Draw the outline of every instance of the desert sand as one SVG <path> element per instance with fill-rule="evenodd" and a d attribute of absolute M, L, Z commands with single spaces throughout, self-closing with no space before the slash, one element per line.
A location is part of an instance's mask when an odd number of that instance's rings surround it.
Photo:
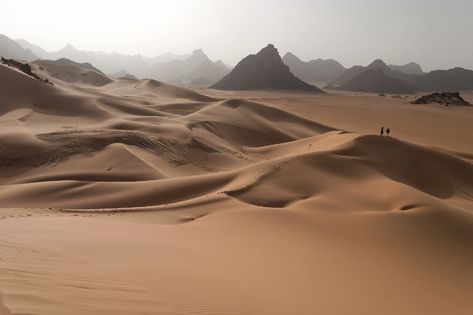
<path fill-rule="evenodd" d="M 473 285 L 473 169 L 473 108 L 435 105 L 413 105 L 414 96 L 382 97 L 372 94 L 330 92 L 326 94 L 260 91 L 225 92 L 207 89 L 193 90 L 149 80 L 113 79 L 91 70 L 78 67 L 33 63 L 34 72 L 54 83 L 53 87 L 9 67 L 0 66 L 0 314 L 68 315 L 195 314 L 281 315 L 294 314 L 394 314 L 471 314 Z M 392 128 L 391 137 L 377 136 L 381 126 Z M 461 93 L 472 103 L 473 93 Z"/>

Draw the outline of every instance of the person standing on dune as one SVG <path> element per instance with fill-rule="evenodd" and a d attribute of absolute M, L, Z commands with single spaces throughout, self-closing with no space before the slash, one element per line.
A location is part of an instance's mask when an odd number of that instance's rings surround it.
<path fill-rule="evenodd" d="M 389 136 L 390 132 L 390 128 L 387 128 L 386 131 L 387 136 Z"/>
<path fill-rule="evenodd" d="M 380 135 L 383 136 L 384 134 L 384 126 L 382 126 L 380 131 Z"/>

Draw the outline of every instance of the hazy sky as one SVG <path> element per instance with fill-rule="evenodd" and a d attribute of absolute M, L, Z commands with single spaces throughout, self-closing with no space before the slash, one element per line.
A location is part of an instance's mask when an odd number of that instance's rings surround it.
<path fill-rule="evenodd" d="M 84 0 L 78 1 L 56 0 L 0 0 L 0 32 L 12 38 L 24 38 L 49 50 L 58 50 L 68 43 L 85 50 L 98 50 L 151 56 L 166 52 L 185 53 L 200 47 L 213 59 L 222 59 L 232 65 L 248 54 L 257 51 L 268 43 L 273 43 L 283 53 L 291 51 L 303 59 L 334 58 L 346 66 L 357 64 L 366 64 L 376 58 L 381 58 L 390 63 L 402 64 L 413 60 L 419 62 L 426 70 L 461 66 L 473 69 L 473 0 L 275 0 L 127 0 Z"/>

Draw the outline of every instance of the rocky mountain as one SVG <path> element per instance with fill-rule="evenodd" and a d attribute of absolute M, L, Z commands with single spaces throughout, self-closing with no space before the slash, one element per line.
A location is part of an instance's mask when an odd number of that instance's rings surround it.
<path fill-rule="evenodd" d="M 396 70 L 401 72 L 405 74 L 416 75 L 420 75 L 424 74 L 424 72 L 420 65 L 418 63 L 414 62 L 410 62 L 410 63 L 403 65 L 389 65 L 389 68 L 392 70 Z"/>
<path fill-rule="evenodd" d="M 189 57 L 182 60 L 175 60 L 168 62 L 155 64 L 147 73 L 147 77 L 161 81 L 167 82 L 190 83 L 198 80 L 202 82 L 204 81 L 211 84 L 216 82 L 228 73 L 229 71 L 221 61 L 213 62 L 201 49 L 194 50 Z"/>
<path fill-rule="evenodd" d="M 39 58 L 28 48 L 24 48 L 19 44 L 13 40 L 6 36 L 0 33 L 0 56 L 9 59 L 14 59 L 24 61 L 33 61 Z"/>
<path fill-rule="evenodd" d="M 406 94 L 413 93 L 414 91 L 413 87 L 404 81 L 399 79 L 387 76 L 383 70 L 379 68 L 370 68 L 357 75 L 348 82 L 341 85 L 337 89 L 341 90 L 352 91 L 364 92 L 381 93 L 402 94 Z"/>
<path fill-rule="evenodd" d="M 372 69 L 379 69 L 389 76 L 393 77 L 397 77 L 402 74 L 401 72 L 392 70 L 388 67 L 384 61 L 380 59 L 375 59 L 372 63 L 365 67 L 356 65 L 352 67 L 347 70 L 341 75 L 331 83 L 336 86 L 341 86 L 347 83 L 360 74 L 367 70 Z"/>
<path fill-rule="evenodd" d="M 282 59 L 285 64 L 289 66 L 291 72 L 301 79 L 307 82 L 330 82 L 334 80 L 346 71 L 347 69 L 338 62 L 332 59 L 326 59 L 328 60 L 321 59 L 311 60 L 306 62 L 302 60 L 295 55 L 290 52 L 287 52 Z"/>
<path fill-rule="evenodd" d="M 295 90 L 321 92 L 318 88 L 307 83 L 298 78 L 292 73 L 287 65 L 283 63 L 282 59 L 278 51 L 271 43 L 256 54 L 249 55 L 239 62 L 232 71 L 211 88 L 223 90 L 252 90 L 263 89 L 286 90 Z"/>

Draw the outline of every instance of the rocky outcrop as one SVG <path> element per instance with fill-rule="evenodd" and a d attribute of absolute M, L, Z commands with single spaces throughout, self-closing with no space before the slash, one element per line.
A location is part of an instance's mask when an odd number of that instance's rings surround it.
<path fill-rule="evenodd" d="M 26 63 L 22 63 L 12 59 L 6 59 L 2 57 L 1 56 L 0 62 L 10 67 L 15 68 L 19 70 L 25 74 L 37 80 L 53 85 L 48 79 L 44 79 L 32 72 L 32 69 L 30 65 Z"/>
<path fill-rule="evenodd" d="M 461 106 L 470 106 L 472 105 L 461 97 L 459 92 L 443 92 L 439 93 L 435 93 L 423 96 L 410 103 L 415 104 L 429 104 L 436 103 L 448 106 L 448 105 Z"/>

